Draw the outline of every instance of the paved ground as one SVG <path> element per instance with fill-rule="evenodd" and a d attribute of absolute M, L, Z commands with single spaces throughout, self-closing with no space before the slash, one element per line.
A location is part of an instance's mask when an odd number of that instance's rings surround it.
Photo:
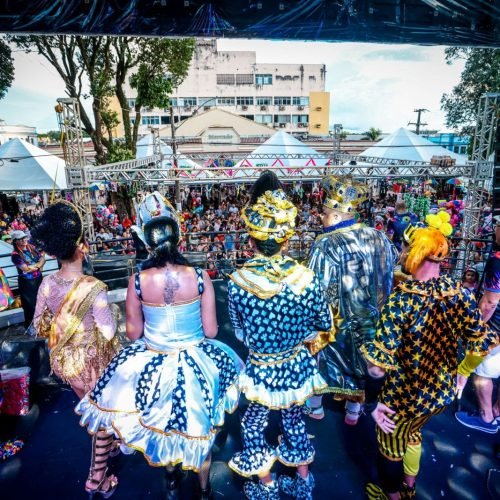
<path fill-rule="evenodd" d="M 34 404 L 28 416 L 20 418 L 0 417 L 0 438 L 19 436 L 26 440 L 25 448 L 16 456 L 0 464 L 0 499 L 73 499 L 84 498 L 83 486 L 89 464 L 90 440 L 86 432 L 78 426 L 78 417 L 72 412 L 77 400 L 71 390 L 45 377 L 46 361 L 42 345 L 10 333 L 7 339 L 5 331 L 0 333 L 3 361 L 10 356 L 17 361 L 27 360 L 34 366 L 37 383 L 33 388 L 32 399 Z M 495 498 L 488 493 L 486 486 L 487 472 L 494 468 L 500 469 L 500 463 L 493 458 L 493 446 L 500 441 L 500 434 L 488 435 L 462 427 L 453 417 L 453 412 L 451 408 L 445 413 L 433 419 L 424 432 L 424 450 L 417 496 L 421 499 L 480 499 Z M 363 498 L 363 484 L 375 476 L 374 465 L 375 447 L 374 426 L 370 418 L 364 416 L 357 427 L 351 428 L 343 424 L 343 415 L 339 404 L 329 400 L 327 414 L 323 421 L 307 420 L 308 430 L 313 436 L 317 455 L 312 469 L 316 479 L 315 499 Z M 114 499 L 160 499 L 166 496 L 163 469 L 149 467 L 139 453 L 132 456 L 121 456 L 114 460 L 112 466 L 121 480 Z M 226 464 L 232 453 L 240 449 L 239 420 L 241 413 L 237 412 L 228 417 L 224 431 L 218 436 L 211 476 L 216 499 L 241 499 L 242 480 L 231 472 Z M 244 356 L 243 348 L 233 339 L 227 317 L 224 292 L 218 289 L 219 339 L 228 342 Z M 187 500 L 197 497 L 197 479 L 190 473 L 183 482 L 180 497 Z M 278 424 L 275 414 L 268 429 L 270 441 L 274 441 L 278 431 Z M 289 469 L 277 465 L 277 472 L 290 473 Z M 469 392 L 467 406 L 471 406 L 473 400 Z M 500 499 L 500 489 L 495 496 Z M 240 409 L 244 412 L 244 402 Z"/>

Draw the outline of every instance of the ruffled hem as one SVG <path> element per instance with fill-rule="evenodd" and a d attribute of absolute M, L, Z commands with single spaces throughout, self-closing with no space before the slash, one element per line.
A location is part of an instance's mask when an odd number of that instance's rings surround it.
<path fill-rule="evenodd" d="M 385 369 L 390 370 L 396 370 L 399 368 L 395 362 L 394 356 L 390 354 L 386 351 L 379 348 L 372 343 L 361 346 L 360 350 L 366 360 L 372 364 Z"/>
<path fill-rule="evenodd" d="M 283 439 L 283 435 L 278 435 L 278 446 L 276 450 L 278 460 L 283 464 L 290 467 L 297 467 L 303 465 L 307 465 L 313 462 L 315 455 L 315 451 L 312 445 L 308 435 L 309 445 L 307 450 L 290 449 L 286 447 Z"/>
<path fill-rule="evenodd" d="M 289 389 L 285 391 L 278 391 L 274 392 L 267 389 L 263 384 L 255 385 L 253 379 L 244 373 L 240 374 L 239 387 L 241 391 L 249 401 L 256 402 L 274 410 L 287 409 L 295 405 L 303 405 L 307 399 L 316 393 L 325 389 L 328 386 L 322 376 L 318 373 L 311 377 L 298 389 Z"/>
<path fill-rule="evenodd" d="M 237 387 L 234 383 L 227 391 L 225 397 L 218 405 L 214 419 L 214 424 L 206 435 L 198 436 L 193 436 L 174 430 L 166 432 L 149 426 L 144 423 L 138 411 L 125 411 L 101 408 L 86 396 L 77 406 L 74 411 L 81 416 L 80 423 L 81 427 L 87 427 L 87 431 L 92 435 L 102 430 L 115 435 L 127 447 L 141 452 L 150 466 L 164 466 L 181 464 L 183 469 L 198 472 L 201 466 L 211 450 L 218 428 L 224 424 L 225 412 L 230 413 L 234 412 L 238 406 L 239 394 Z"/>
<path fill-rule="evenodd" d="M 244 477 L 251 477 L 254 475 L 263 475 L 269 472 L 278 458 L 276 452 L 270 448 L 267 453 L 257 453 L 253 450 L 246 451 L 237 453 L 232 457 L 228 463 L 229 468 L 238 474 Z"/>

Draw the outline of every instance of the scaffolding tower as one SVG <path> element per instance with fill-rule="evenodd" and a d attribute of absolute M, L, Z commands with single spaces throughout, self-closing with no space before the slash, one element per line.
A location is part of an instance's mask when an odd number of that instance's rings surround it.
<path fill-rule="evenodd" d="M 79 104 L 76 98 L 59 98 L 55 109 L 57 113 L 59 127 L 61 134 L 61 139 L 64 153 L 66 178 L 68 188 L 72 190 L 73 196 L 73 202 L 80 212 L 82 218 L 84 235 L 88 241 L 94 241 L 95 237 L 90 194 L 86 163 L 84 156 L 83 141 L 83 137 Z"/>
<path fill-rule="evenodd" d="M 469 179 L 465 201 L 464 219 L 462 229 L 462 238 L 456 270 L 456 277 L 459 277 L 472 261 L 473 244 L 471 240 L 478 237 L 481 219 L 481 213 L 490 190 L 493 177 L 493 163 L 489 159 L 494 150 L 497 124 L 500 116 L 500 93 L 486 93 L 480 98 L 473 144 L 473 167 Z"/>

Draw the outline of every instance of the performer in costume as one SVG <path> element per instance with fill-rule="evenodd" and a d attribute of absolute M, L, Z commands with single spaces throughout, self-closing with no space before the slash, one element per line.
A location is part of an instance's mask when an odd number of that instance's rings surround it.
<path fill-rule="evenodd" d="M 313 346 L 314 351 L 320 350 L 320 369 L 329 386 L 323 392 L 333 394 L 336 399 L 346 399 L 346 424 L 355 425 L 361 412 L 361 404 L 364 400 L 364 383 L 366 372 L 366 363 L 359 349 L 374 338 L 380 309 L 392 290 L 394 265 L 397 258 L 397 251 L 385 234 L 357 222 L 356 207 L 367 199 L 368 191 L 366 185 L 353 182 L 350 178 L 339 178 L 328 176 L 321 181 L 326 195 L 323 206 L 323 234 L 318 236 L 310 252 L 308 265 L 320 278 L 326 298 L 334 311 L 335 330 Z M 323 418 L 324 414 L 320 397 L 316 396 L 309 401 L 310 417 Z"/>
<path fill-rule="evenodd" d="M 448 244 L 443 234 L 434 227 L 414 229 L 409 248 L 402 254 L 402 263 L 414 279 L 400 284 L 383 307 L 375 339 L 361 348 L 368 362 L 367 393 L 367 406 L 377 424 L 377 436 L 380 459 L 380 477 L 383 490 L 370 483 L 367 490 L 369 498 L 415 498 L 415 481 L 419 468 L 422 438 L 421 429 L 433 415 L 441 413 L 453 400 L 456 393 L 459 398 L 468 376 L 498 342 L 498 332 L 491 331 L 483 321 L 474 293 L 461 285 L 460 281 L 440 275 L 440 263 L 448 254 Z M 466 358 L 459 364 L 457 357 L 459 341 L 465 346 Z M 384 383 L 386 370 L 388 375 Z"/>
<path fill-rule="evenodd" d="M 203 499 L 211 496 L 209 480 L 210 453 L 218 428 L 223 425 L 226 411 L 231 412 L 236 409 L 239 397 L 237 382 L 242 363 L 233 350 L 214 339 L 218 330 L 213 286 L 205 271 L 190 267 L 177 248 L 180 238 L 180 223 L 178 215 L 168 201 L 156 192 L 146 196 L 140 205 L 138 213 L 138 231 L 151 252 L 150 258 L 143 263 L 142 270 L 131 278 L 126 298 L 127 321 L 127 336 L 135 342 L 113 359 L 93 390 L 81 401 L 76 410 L 81 416 L 81 423 L 92 435 L 101 429 L 120 438 L 123 446 L 138 450 L 142 453 L 150 465 L 168 467 L 168 489 L 175 490 L 179 479 L 173 466 L 180 463 L 183 468 L 199 472 Z"/>
<path fill-rule="evenodd" d="M 313 272 L 282 253 L 287 241 L 294 233 L 297 210 L 281 189 L 266 192 L 266 187 L 280 185 L 275 175 L 267 172 L 256 183 L 252 197 L 257 202 L 248 204 L 242 214 L 256 255 L 230 276 L 228 287 L 230 317 L 237 337 L 249 348 L 249 355 L 245 369 L 240 378 L 240 388 L 250 402 L 242 421 L 243 450 L 232 457 L 229 463 L 230 468 L 244 477 L 259 476 L 260 482 L 245 482 L 244 493 L 250 499 L 279 499 L 279 489 L 296 498 L 311 499 L 314 481 L 308 467 L 314 457 L 314 450 L 307 434 L 302 415 L 302 405 L 311 394 L 326 387 L 325 381 L 319 374 L 316 363 L 304 345 L 304 341 L 315 336 L 318 330 L 329 330 L 331 326 L 331 315 L 317 279 Z M 282 434 L 279 446 L 275 449 L 267 443 L 264 433 L 267 426 L 270 410 L 280 410 Z M 281 476 L 278 485 L 270 471 L 276 459 L 286 465 L 298 468 L 296 477 Z"/>
<path fill-rule="evenodd" d="M 83 275 L 82 264 L 88 251 L 83 239 L 83 224 L 76 207 L 69 203 L 61 201 L 49 206 L 44 212 L 32 232 L 32 237 L 44 251 L 60 260 L 61 268 L 58 272 L 45 277 L 39 289 L 33 325 L 37 335 L 48 337 L 51 369 L 59 378 L 68 383 L 80 399 L 93 388 L 97 379 L 118 350 L 118 343 L 115 337 L 116 323 L 109 306 L 107 298 L 107 288 L 105 284 L 93 277 Z M 91 469 L 85 487 L 90 494 L 97 492 L 111 494 L 116 487 L 116 477 L 106 475 L 106 466 L 107 458 L 112 446 L 112 438 L 99 432 L 92 443 Z"/>
<path fill-rule="evenodd" d="M 28 236 L 23 230 L 16 230 L 11 233 L 14 248 L 10 258 L 16 267 L 18 272 L 18 282 L 22 308 L 24 313 L 24 325 L 27 329 L 32 322 L 36 304 L 38 290 L 42 281 L 42 270 L 45 263 L 45 256 L 38 251 L 33 245 L 28 242 Z"/>

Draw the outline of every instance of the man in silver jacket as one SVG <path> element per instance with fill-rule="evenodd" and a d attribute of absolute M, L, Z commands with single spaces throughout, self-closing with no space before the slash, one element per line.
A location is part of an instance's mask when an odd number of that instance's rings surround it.
<path fill-rule="evenodd" d="M 324 292 L 335 316 L 335 330 L 322 337 L 323 341 L 313 346 L 313 352 L 321 349 L 319 354 L 320 372 L 329 384 L 323 392 L 333 394 L 336 399 L 346 400 L 346 423 L 353 426 L 357 423 L 364 399 L 364 382 L 366 374 L 366 363 L 360 350 L 361 346 L 373 340 L 380 310 L 392 290 L 394 266 L 398 256 L 396 248 L 383 232 L 357 222 L 356 207 L 368 198 L 367 185 L 355 182 L 350 178 L 327 176 L 321 182 L 326 195 L 323 205 L 323 233 L 318 236 L 310 252 L 308 265 L 320 278 Z M 322 419 L 324 415 L 320 397 L 315 396 L 309 401 L 310 417 Z"/>

